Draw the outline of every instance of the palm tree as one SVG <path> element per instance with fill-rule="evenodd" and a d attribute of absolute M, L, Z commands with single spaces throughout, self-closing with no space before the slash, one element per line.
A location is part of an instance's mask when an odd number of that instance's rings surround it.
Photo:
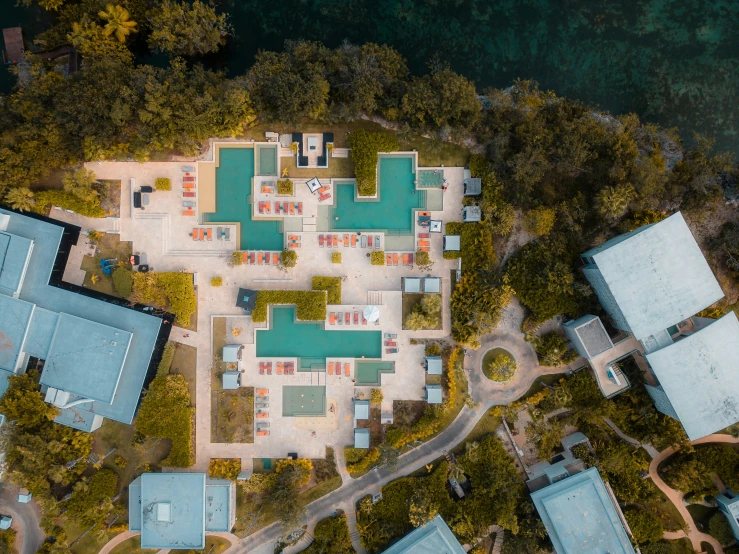
<path fill-rule="evenodd" d="M 108 4 L 105 10 L 98 13 L 99 16 L 107 22 L 103 30 L 104 37 L 110 36 L 114 34 L 120 42 L 125 42 L 127 36 L 132 33 L 137 32 L 137 22 L 130 20 L 130 14 L 127 9 L 119 5 Z"/>
<path fill-rule="evenodd" d="M 478 442 L 474 441 L 473 442 L 469 442 L 465 444 L 465 454 L 470 461 L 476 461 L 478 457 L 478 453 L 477 451 L 480 446 Z"/>
<path fill-rule="evenodd" d="M 34 194 L 28 187 L 18 187 L 16 188 L 12 188 L 6 193 L 5 198 L 6 202 L 14 209 L 21 211 L 28 211 L 32 209 L 35 204 Z"/>
<path fill-rule="evenodd" d="M 635 197 L 635 189 L 629 184 L 621 184 L 614 187 L 606 186 L 597 193 L 595 197 L 595 202 L 596 208 L 601 215 L 606 218 L 612 220 L 619 218 L 625 213 L 631 200 Z"/>
<path fill-rule="evenodd" d="M 461 483 L 465 480 L 465 476 L 463 468 L 457 463 L 451 465 L 449 469 L 448 476 L 450 479 L 454 479 L 457 483 Z"/>

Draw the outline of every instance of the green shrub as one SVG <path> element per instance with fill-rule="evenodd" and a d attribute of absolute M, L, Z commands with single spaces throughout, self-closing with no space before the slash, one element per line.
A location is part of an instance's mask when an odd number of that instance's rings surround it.
<path fill-rule="evenodd" d="M 728 546 L 734 539 L 731 527 L 723 513 L 717 512 L 709 518 L 708 527 L 708 533 L 712 536 L 723 546 Z"/>
<path fill-rule="evenodd" d="M 100 201 L 97 197 L 84 200 L 73 194 L 62 190 L 45 190 L 34 193 L 35 202 L 34 211 L 38 213 L 45 214 L 49 206 L 57 206 L 66 210 L 71 210 L 80 215 L 93 218 L 103 218 L 107 216 L 106 211 L 100 206 Z"/>
<path fill-rule="evenodd" d="M 312 289 L 316 291 L 323 290 L 327 291 L 327 304 L 341 304 L 342 295 L 341 290 L 342 292 L 341 277 L 314 276 L 312 279 Z"/>
<path fill-rule="evenodd" d="M 425 294 L 422 298 L 414 307 L 404 322 L 404 328 L 416 331 L 424 329 L 438 329 L 441 325 L 441 304 L 442 302 L 440 294 Z"/>
<path fill-rule="evenodd" d="M 570 348 L 567 340 L 554 330 L 540 337 L 535 337 L 532 343 L 539 358 L 539 362 L 542 366 L 559 367 L 570 363 L 577 359 L 579 355 L 575 350 Z"/>
<path fill-rule="evenodd" d="M 353 449 L 356 450 L 362 450 L 366 453 L 360 460 L 355 463 L 347 463 L 346 469 L 350 476 L 355 477 L 360 476 L 376 465 L 380 457 L 380 451 L 376 447 L 371 449 Z"/>
<path fill-rule="evenodd" d="M 293 195 L 294 188 L 293 183 L 290 179 L 283 179 L 277 181 L 277 194 L 284 195 Z"/>
<path fill-rule="evenodd" d="M 493 245 L 493 237 L 490 229 L 484 224 L 480 222 L 447 222 L 445 229 L 447 235 L 460 235 L 460 255 L 463 260 L 463 264 L 466 270 L 479 269 L 491 266 L 495 266 L 497 262 Z"/>
<path fill-rule="evenodd" d="M 143 398 L 135 423 L 136 430 L 145 435 L 156 438 L 171 439 L 172 444 L 169 456 L 162 461 L 162 465 L 176 467 L 190 467 L 194 461 L 194 451 L 192 442 L 194 409 L 191 405 L 191 398 L 185 378 L 179 374 L 170 374 L 156 377 L 151 383 Z"/>
<path fill-rule="evenodd" d="M 385 265 L 385 251 L 371 251 L 370 257 L 371 265 L 380 266 Z"/>
<path fill-rule="evenodd" d="M 448 260 L 459 259 L 461 256 L 461 251 L 454 251 L 450 250 L 448 251 L 444 251 L 443 254 L 443 258 Z"/>
<path fill-rule="evenodd" d="M 297 253 L 293 250 L 285 250 L 282 252 L 280 264 L 286 268 L 292 268 L 296 266 L 298 257 Z"/>
<path fill-rule="evenodd" d="M 231 265 L 236 266 L 241 266 L 243 263 L 243 253 L 239 251 L 236 251 L 231 253 Z"/>
<path fill-rule="evenodd" d="M 367 449 L 362 449 L 348 446 L 344 448 L 344 456 L 346 464 L 355 464 L 359 462 L 368 454 L 369 450 Z"/>
<path fill-rule="evenodd" d="M 376 173 L 377 175 L 378 152 L 391 152 L 399 150 L 399 144 L 395 137 L 386 133 L 369 131 L 361 129 L 350 133 L 349 142 L 351 157 L 354 164 L 357 183 L 357 192 L 359 196 L 375 196 L 377 192 Z"/>
<path fill-rule="evenodd" d="M 133 291 L 133 275 L 131 271 L 123 267 L 116 267 L 113 271 L 112 278 L 115 291 L 123 298 L 128 299 L 131 295 Z"/>
<path fill-rule="evenodd" d="M 171 191 L 171 179 L 164 177 L 158 177 L 155 181 L 155 189 L 158 191 Z"/>
<path fill-rule="evenodd" d="M 554 209 L 545 207 L 539 207 L 529 211 L 523 218 L 523 225 L 527 232 L 537 237 L 549 234 L 553 227 L 556 219 L 556 213 Z"/>
<path fill-rule="evenodd" d="M 168 341 L 165 346 L 163 351 L 161 360 L 158 366 L 157 373 L 158 376 L 165 375 L 169 373 L 171 365 L 175 355 L 176 350 L 176 346 L 174 342 Z"/>
<path fill-rule="evenodd" d="M 339 252 L 332 252 L 331 255 L 331 262 L 335 264 L 340 264 L 342 261 L 342 254 Z"/>
<path fill-rule="evenodd" d="M 422 268 L 426 267 L 430 265 L 430 257 L 429 252 L 421 251 L 417 251 L 415 255 L 415 262 L 418 267 Z"/>
<path fill-rule="evenodd" d="M 517 370 L 517 365 L 514 359 L 510 356 L 506 354 L 499 354 L 485 367 L 483 367 L 484 374 L 490 379 L 497 382 L 508 382 L 515 374 Z"/>
<path fill-rule="evenodd" d="M 438 344 L 434 343 L 430 344 L 425 347 L 425 355 L 428 356 L 440 356 L 441 354 L 441 348 Z"/>
<path fill-rule="evenodd" d="M 153 303 L 160 307 L 169 309 L 175 316 L 177 325 L 189 326 L 192 315 L 196 313 L 197 303 L 194 288 L 192 274 L 176 272 L 166 272 L 158 273 L 154 272 L 144 273 L 133 273 L 133 293 L 130 300 L 143 303 Z"/>
<path fill-rule="evenodd" d="M 354 554 L 355 551 L 352 545 L 345 514 L 341 514 L 323 519 L 316 525 L 313 534 L 314 541 L 303 554 Z"/>
<path fill-rule="evenodd" d="M 124 457 L 120 456 L 116 456 L 114 460 L 115 465 L 120 468 L 123 469 L 127 467 L 128 463 Z"/>
<path fill-rule="evenodd" d="M 219 276 L 217 277 L 212 277 L 210 281 L 212 287 L 221 287 L 223 283 L 223 278 Z"/>
<path fill-rule="evenodd" d="M 241 471 L 241 458 L 235 458 L 228 459 L 218 458 L 214 458 L 210 460 L 209 469 L 209 475 L 211 478 L 218 479 L 236 480 Z"/>
<path fill-rule="evenodd" d="M 664 532 L 663 526 L 658 516 L 647 510 L 635 507 L 629 507 L 624 510 L 624 515 L 632 532 L 633 536 L 637 543 L 652 543 L 661 540 Z"/>
<path fill-rule="evenodd" d="M 310 291 L 260 290 L 258 293 L 255 307 L 252 313 L 252 320 L 255 322 L 266 322 L 267 318 L 267 306 L 273 304 L 294 304 L 296 307 L 296 315 L 297 319 L 305 321 L 324 321 L 326 317 L 326 312 L 327 296 L 325 291 Z"/>
<path fill-rule="evenodd" d="M 111 499 L 116 493 L 118 482 L 118 477 L 116 473 L 109 469 L 101 469 L 91 475 L 86 487 L 79 488 L 73 492 L 71 497 L 65 504 L 66 510 L 69 515 L 73 517 L 75 521 L 79 521 L 86 525 L 91 525 L 97 522 L 99 515 L 99 507 L 102 503 Z"/>
<path fill-rule="evenodd" d="M 373 404 L 379 404 L 382 402 L 383 398 L 383 394 L 381 389 L 377 388 L 373 388 L 372 390 L 371 388 L 370 398 L 370 402 Z"/>

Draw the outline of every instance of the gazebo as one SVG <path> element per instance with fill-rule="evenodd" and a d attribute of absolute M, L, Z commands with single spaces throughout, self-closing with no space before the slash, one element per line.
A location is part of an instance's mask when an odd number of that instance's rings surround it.
<path fill-rule="evenodd" d="M 254 309 L 256 304 L 257 295 L 257 291 L 249 289 L 241 288 L 238 291 L 236 303 L 236 307 L 242 308 L 245 311 L 246 315 L 250 315 Z"/>

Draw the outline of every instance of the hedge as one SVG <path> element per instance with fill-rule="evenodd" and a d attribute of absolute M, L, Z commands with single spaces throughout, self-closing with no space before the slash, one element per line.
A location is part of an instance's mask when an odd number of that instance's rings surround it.
<path fill-rule="evenodd" d="M 399 144 L 394 136 L 381 132 L 372 132 L 361 129 L 350 133 L 349 142 L 351 157 L 355 167 L 355 173 L 357 181 L 357 192 L 359 196 L 375 196 L 377 192 L 377 183 L 376 179 L 378 159 L 378 152 L 391 152 L 399 150 Z"/>
<path fill-rule="evenodd" d="M 241 458 L 211 458 L 209 466 L 209 477 L 216 479 L 221 479 L 236 480 L 241 471 Z"/>
<path fill-rule="evenodd" d="M 115 291 L 123 298 L 129 299 L 133 291 L 133 279 L 132 272 L 126 268 L 122 267 L 116 267 L 113 271 L 112 278 Z"/>
<path fill-rule="evenodd" d="M 165 347 L 163 351 L 161 360 L 158 366 L 157 372 L 157 376 L 163 375 L 167 375 L 169 373 L 171 365 L 175 355 L 176 348 L 174 342 L 168 341 L 165 345 Z"/>
<path fill-rule="evenodd" d="M 461 251 L 444 251 L 443 254 L 443 258 L 448 260 L 459 259 L 461 256 Z"/>
<path fill-rule="evenodd" d="M 374 466 L 379 461 L 380 453 L 379 449 L 375 448 L 369 449 L 356 449 L 352 447 L 345 447 L 345 459 L 347 459 L 347 453 L 352 459 L 356 459 L 355 451 L 365 452 L 365 455 L 359 458 L 358 461 L 351 463 L 347 461 L 346 465 L 346 469 L 350 476 L 355 478 L 361 476 Z"/>
<path fill-rule="evenodd" d="M 267 305 L 292 304 L 296 306 L 296 315 L 297 319 L 305 321 L 324 321 L 326 317 L 327 293 L 324 291 L 266 290 L 262 290 L 258 292 L 255 308 L 252 313 L 252 320 L 255 322 L 267 322 Z"/>
<path fill-rule="evenodd" d="M 223 283 L 223 278 L 219 276 L 220 277 L 212 277 L 210 282 L 212 287 L 221 287 Z"/>
<path fill-rule="evenodd" d="M 312 289 L 316 291 L 323 290 L 327 291 L 327 304 L 341 304 L 342 295 L 341 290 L 342 292 L 341 277 L 314 276 L 312 279 Z"/>
<path fill-rule="evenodd" d="M 371 251 L 370 257 L 371 265 L 380 266 L 385 266 L 385 251 Z"/>
<path fill-rule="evenodd" d="M 293 183 L 290 179 L 286 179 L 282 180 L 277 180 L 277 194 L 284 195 L 293 195 L 294 188 Z"/>
<path fill-rule="evenodd" d="M 158 191 L 171 191 L 171 179 L 164 177 L 158 177 L 155 181 L 155 189 Z"/>
<path fill-rule="evenodd" d="M 82 216 L 94 218 L 103 218 L 108 215 L 105 210 L 101 207 L 99 199 L 95 198 L 88 202 L 81 199 L 75 195 L 62 190 L 46 190 L 34 193 L 35 204 L 34 211 L 41 214 L 45 214 L 48 206 L 57 206 L 63 209 L 72 211 Z"/>

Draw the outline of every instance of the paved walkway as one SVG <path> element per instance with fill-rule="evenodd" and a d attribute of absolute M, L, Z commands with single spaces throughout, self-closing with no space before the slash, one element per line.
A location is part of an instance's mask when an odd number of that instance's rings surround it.
<path fill-rule="evenodd" d="M 652 459 L 659 455 L 659 452 L 650 444 L 646 443 L 642 443 L 635 439 L 624 434 L 621 430 L 613 421 L 608 418 L 602 418 L 610 428 L 624 441 L 628 442 L 634 446 L 643 448 L 649 454 Z"/>
<path fill-rule="evenodd" d="M 12 529 L 16 531 L 15 548 L 22 554 L 34 554 L 45 540 L 45 532 L 39 527 L 40 511 L 37 503 L 33 501 L 27 504 L 19 503 L 17 499 L 17 491 L 10 487 L 1 487 L 0 492 L 0 513 L 12 517 Z"/>
<path fill-rule="evenodd" d="M 695 552 L 703 552 L 699 543 L 706 542 L 712 546 L 716 554 L 723 554 L 723 548 L 715 538 L 698 530 L 693 519 L 684 502 L 685 493 L 671 488 L 662 480 L 658 473 L 658 468 L 660 464 L 679 450 L 680 446 L 675 446 L 665 449 L 652 459 L 649 469 L 649 474 L 652 480 L 674 505 L 686 523 L 687 528 L 684 535 L 690 540 Z M 713 434 L 691 442 L 692 445 L 719 443 L 739 443 L 739 439 L 728 435 Z M 676 534 L 673 538 L 680 538 Z M 668 538 L 667 533 L 664 538 Z"/>
<path fill-rule="evenodd" d="M 114 537 L 107 543 L 103 547 L 99 552 L 99 554 L 109 554 L 116 546 L 132 537 L 137 536 L 141 533 L 132 531 L 126 531 L 119 534 Z"/>

